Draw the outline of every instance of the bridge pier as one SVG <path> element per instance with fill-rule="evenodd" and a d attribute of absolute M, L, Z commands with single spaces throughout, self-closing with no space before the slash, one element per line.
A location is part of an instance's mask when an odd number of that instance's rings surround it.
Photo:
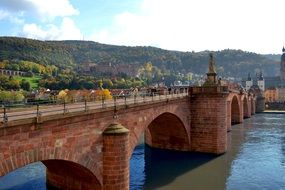
<path fill-rule="evenodd" d="M 255 112 L 258 113 L 260 113 L 264 111 L 265 109 L 265 98 L 261 96 L 258 96 L 256 102 L 256 108 Z"/>
<path fill-rule="evenodd" d="M 129 130 L 119 124 L 111 124 L 103 133 L 103 190 L 129 190 L 129 159 L 130 155 L 129 140 Z"/>
<path fill-rule="evenodd" d="M 231 101 L 229 100 L 227 100 L 227 120 L 226 118 L 227 124 L 227 132 L 230 132 L 231 130 Z"/>
<path fill-rule="evenodd" d="M 199 152 L 219 154 L 226 152 L 227 148 L 227 98 L 228 92 L 227 88 L 222 86 L 211 86 L 209 87 L 192 87 L 190 90 L 191 128 L 191 150 Z"/>

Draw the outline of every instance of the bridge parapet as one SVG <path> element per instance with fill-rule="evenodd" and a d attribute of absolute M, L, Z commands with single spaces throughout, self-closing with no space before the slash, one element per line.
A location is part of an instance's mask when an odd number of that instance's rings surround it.
<path fill-rule="evenodd" d="M 228 86 L 209 86 L 205 87 L 201 86 L 203 87 L 191 87 L 189 90 L 189 94 L 193 94 L 208 93 L 228 93 L 229 91 Z"/>
<path fill-rule="evenodd" d="M 3 113 L 0 108 L 0 128 L 5 127 L 23 124 L 23 121 L 30 123 L 41 123 L 47 120 L 52 120 L 56 119 L 65 118 L 69 116 L 82 115 L 89 114 L 95 112 L 103 112 L 107 110 L 114 110 L 114 117 L 118 109 L 124 109 L 129 107 L 145 105 L 146 104 L 153 104 L 159 102 L 170 101 L 182 98 L 188 96 L 188 93 L 183 93 L 159 95 L 155 94 L 151 94 L 151 96 L 114 97 L 113 96 L 113 100 L 91 101 L 80 102 L 72 103 L 67 103 L 51 105 L 47 105 L 39 106 L 40 105 L 33 106 L 9 108 L 3 107 Z"/>

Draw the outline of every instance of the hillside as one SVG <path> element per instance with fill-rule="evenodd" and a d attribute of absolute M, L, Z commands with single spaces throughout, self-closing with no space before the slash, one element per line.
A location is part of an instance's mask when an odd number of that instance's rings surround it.
<path fill-rule="evenodd" d="M 65 69 L 68 68 L 75 71 L 79 66 L 86 62 L 96 63 L 98 65 L 106 65 L 110 63 L 113 65 L 121 65 L 125 64 L 134 65 L 142 65 L 147 62 L 151 62 L 155 66 L 164 71 L 179 72 L 185 73 L 190 72 L 198 74 L 203 74 L 207 71 L 208 57 L 209 51 L 197 52 L 189 52 L 169 51 L 152 47 L 134 47 L 107 45 L 89 41 L 41 41 L 29 39 L 13 37 L 0 37 L 0 60 L 23 60 L 30 61 L 44 65 L 54 65 L 61 69 Z M 265 76 L 273 76 L 278 75 L 279 66 L 279 62 L 270 58 L 270 56 L 266 56 L 254 53 L 241 51 L 242 50 L 228 50 L 214 52 L 218 74 L 223 76 L 242 77 L 247 76 L 248 72 L 253 73 L 261 69 L 264 73 Z"/>

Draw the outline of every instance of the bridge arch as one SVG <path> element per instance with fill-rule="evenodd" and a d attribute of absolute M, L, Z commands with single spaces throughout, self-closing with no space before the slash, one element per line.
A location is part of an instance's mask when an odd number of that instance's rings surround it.
<path fill-rule="evenodd" d="M 253 96 L 252 95 L 250 100 L 252 101 L 250 101 L 251 105 L 251 113 L 252 115 L 255 114 L 255 110 L 256 112 L 255 107 L 255 97 Z"/>
<path fill-rule="evenodd" d="M 249 105 L 250 103 L 248 99 L 248 97 L 244 96 L 243 103 L 243 118 L 249 118 L 251 115 L 251 109 L 250 111 L 251 105 Z"/>
<path fill-rule="evenodd" d="M 190 149 L 190 145 L 189 136 L 185 127 L 183 123 L 180 118 L 176 115 L 168 112 L 164 113 L 163 113 L 155 118 L 147 127 L 145 133 L 145 143 L 152 147 L 172 150 L 187 151 Z"/>
<path fill-rule="evenodd" d="M 36 162 L 42 162 L 46 166 L 47 182 L 51 185 L 57 187 L 61 187 L 65 189 L 68 187 L 78 189 L 89 189 L 86 187 L 95 187 L 95 189 L 102 189 L 102 179 L 98 168 L 98 164 L 92 156 L 91 152 L 92 144 L 87 145 L 79 151 L 78 150 L 76 143 L 64 144 L 72 139 L 59 140 L 55 140 L 51 138 L 47 138 L 42 142 L 33 142 L 36 144 L 29 144 L 28 146 L 24 140 L 22 145 L 18 142 L 12 143 L 13 151 L 7 151 L 7 154 L 0 155 L 0 176 L 3 176 L 15 170 Z"/>
<path fill-rule="evenodd" d="M 102 189 L 101 185 L 99 181 L 95 175 L 87 168 L 77 163 L 69 161 L 63 160 L 45 160 L 41 162 L 46 166 L 47 169 L 46 173 L 47 177 L 47 183 L 51 185 L 55 185 L 57 188 L 68 189 L 77 189 L 81 190 L 86 189 L 93 189 L 98 190 Z"/>
<path fill-rule="evenodd" d="M 240 116 L 241 114 L 240 103 L 238 98 L 235 94 L 232 98 L 231 103 L 231 122 L 232 124 L 236 124 L 241 122 Z"/>

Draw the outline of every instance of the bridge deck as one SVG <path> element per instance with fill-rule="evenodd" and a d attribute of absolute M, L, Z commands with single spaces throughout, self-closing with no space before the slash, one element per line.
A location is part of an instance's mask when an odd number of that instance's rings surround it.
<path fill-rule="evenodd" d="M 188 93 L 181 93 L 177 94 L 171 94 L 151 96 L 134 96 L 126 98 L 117 98 L 109 100 L 104 101 L 80 102 L 65 104 L 48 105 L 19 108 L 9 108 L 4 111 L 2 110 L 0 114 L 0 127 L 11 121 L 14 121 L 35 118 L 45 116 L 62 115 L 70 113 L 83 112 L 94 110 L 100 110 L 104 111 L 107 108 L 111 108 L 115 109 L 120 106 L 126 106 L 144 104 L 151 104 L 156 103 L 162 101 L 167 101 L 176 99 L 188 96 Z"/>

